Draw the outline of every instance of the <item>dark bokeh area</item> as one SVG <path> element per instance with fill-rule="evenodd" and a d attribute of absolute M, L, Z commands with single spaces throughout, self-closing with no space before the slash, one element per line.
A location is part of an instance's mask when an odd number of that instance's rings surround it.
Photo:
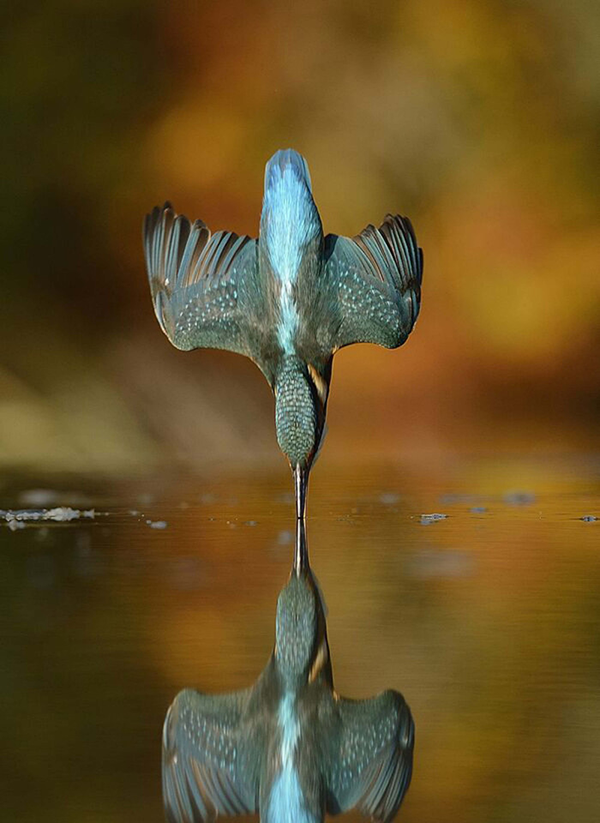
<path fill-rule="evenodd" d="M 3 15 L 0 91 L 4 214 L 0 227 L 3 279 L 3 321 L 0 327 L 0 461 L 6 466 L 113 472 L 162 466 L 277 461 L 271 394 L 253 365 L 234 355 L 208 352 L 189 354 L 173 351 L 154 320 L 143 265 L 140 235 L 144 212 L 167 199 L 191 218 L 202 217 L 211 227 L 257 233 L 264 162 L 279 147 L 294 146 L 308 158 L 325 230 L 352 234 L 394 210 L 412 217 L 426 260 L 422 316 L 406 348 L 394 353 L 359 345 L 337 355 L 325 455 L 333 461 L 357 454 L 443 454 L 482 448 L 571 449 L 595 443 L 600 392 L 600 244 L 598 188 L 600 12 L 588 0 L 511 2 L 488 0 L 382 2 L 226 3 L 55 0 L 15 5 Z"/>

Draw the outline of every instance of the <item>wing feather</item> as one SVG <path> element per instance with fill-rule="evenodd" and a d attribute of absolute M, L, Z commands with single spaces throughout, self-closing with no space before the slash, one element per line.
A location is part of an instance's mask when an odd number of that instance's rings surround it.
<path fill-rule="evenodd" d="M 340 699 L 338 703 L 342 723 L 339 746 L 333 755 L 327 777 L 328 798 L 327 809 L 330 814 L 345 812 L 355 807 L 365 814 L 382 823 L 386 823 L 394 817 L 409 786 L 412 770 L 412 758 L 414 742 L 414 726 L 409 709 L 401 695 L 393 691 L 387 691 L 369 700 L 355 701 Z"/>
<path fill-rule="evenodd" d="M 248 691 L 224 695 L 204 695 L 193 690 L 184 690 L 177 697 L 169 709 L 164 723 L 162 755 L 163 797 L 167 819 L 172 823 L 212 823 L 219 814 L 228 816 L 251 813 L 257 810 L 258 776 L 255 763 L 248 754 L 248 735 L 244 721 L 244 709 L 248 700 Z"/>
<path fill-rule="evenodd" d="M 185 216 L 176 214 L 168 201 L 162 208 L 156 207 L 146 218 L 144 224 L 144 246 L 147 269 L 156 316 L 162 329 L 177 348 L 188 349 L 204 347 L 226 349 L 253 356 L 252 341 L 256 335 L 253 323 L 261 310 L 258 278 L 257 240 L 223 231 L 212 233 L 200 219 L 192 224 Z"/>
<path fill-rule="evenodd" d="M 330 305 L 337 307 L 337 324 L 329 324 L 333 330 L 331 344 L 333 350 L 357 342 L 371 342 L 393 349 L 405 342 L 415 323 L 419 312 L 423 265 L 422 252 L 417 243 L 413 228 L 408 218 L 388 214 L 379 229 L 370 224 L 358 235 L 352 238 L 329 235 L 325 238 L 325 273 L 330 295 Z"/>

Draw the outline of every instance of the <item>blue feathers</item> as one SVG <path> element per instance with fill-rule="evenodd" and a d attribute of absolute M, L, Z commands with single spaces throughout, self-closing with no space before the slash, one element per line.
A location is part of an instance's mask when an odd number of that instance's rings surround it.
<path fill-rule="evenodd" d="M 283 173 L 285 169 L 290 169 L 299 180 L 303 181 L 311 194 L 312 192 L 312 185 L 307 162 L 299 153 L 292 149 L 288 149 L 277 151 L 266 164 L 265 173 L 265 192 L 271 187 L 274 176 L 278 173 Z"/>
<path fill-rule="evenodd" d="M 292 282 L 296 280 L 305 250 L 312 240 L 319 236 L 322 230 L 319 215 L 312 198 L 310 177 L 306 163 L 302 157 L 293 150 L 278 151 L 267 165 L 265 175 L 265 186 L 261 224 L 261 241 L 265 244 L 268 257 L 276 275 L 280 280 Z"/>
<path fill-rule="evenodd" d="M 293 353 L 299 318 L 292 288 L 298 279 L 298 274 L 311 245 L 322 236 L 321 220 L 312 198 L 310 177 L 306 161 L 293 149 L 278 151 L 266 165 L 265 186 L 261 224 L 260 241 L 276 279 L 280 284 L 280 303 L 278 332 L 278 341 L 285 354 Z"/>

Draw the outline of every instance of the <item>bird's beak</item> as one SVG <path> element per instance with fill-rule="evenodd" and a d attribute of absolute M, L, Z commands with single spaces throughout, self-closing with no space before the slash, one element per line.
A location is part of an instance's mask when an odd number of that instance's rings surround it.
<path fill-rule="evenodd" d="M 309 568 L 305 523 L 306 496 L 308 475 L 308 469 L 303 469 L 297 464 L 294 471 L 296 506 L 296 539 L 294 559 L 294 572 L 298 577 Z"/>
<path fill-rule="evenodd" d="M 295 465 L 297 466 L 293 469 L 295 485 L 296 514 L 297 520 L 305 521 L 306 496 L 307 488 L 308 472 L 308 468 L 303 468 L 299 465 Z"/>

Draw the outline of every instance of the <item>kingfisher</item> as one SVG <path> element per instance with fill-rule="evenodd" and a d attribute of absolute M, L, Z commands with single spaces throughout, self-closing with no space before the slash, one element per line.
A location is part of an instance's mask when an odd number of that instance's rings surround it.
<path fill-rule="evenodd" d="M 162 751 L 163 799 L 168 823 L 212 823 L 220 815 L 259 813 L 262 823 L 322 823 L 326 814 L 334 815 L 355 808 L 378 823 L 392 821 L 411 782 L 415 724 L 402 694 L 390 689 L 370 699 L 354 700 L 341 697 L 334 689 L 323 601 L 307 560 L 307 551 L 296 549 L 293 570 L 277 601 L 274 653 L 252 688 L 217 696 L 190 689 L 181 690 L 168 710 L 163 728 Z M 299 536 L 305 540 L 302 526 Z"/>
<path fill-rule="evenodd" d="M 388 214 L 379 228 L 369 225 L 354 238 L 323 233 L 320 216 L 314 201 L 308 165 L 299 152 L 289 149 L 277 151 L 266 165 L 262 209 L 258 239 L 225 231 L 211 232 L 204 222 L 176 214 L 169 202 L 146 215 L 143 234 L 146 264 L 156 316 L 163 331 L 175 347 L 184 350 L 203 348 L 226 349 L 252 358 L 265 376 L 275 396 L 276 438 L 294 473 L 297 517 L 303 519 L 309 470 L 322 444 L 334 353 L 352 343 L 368 342 L 394 349 L 405 342 L 415 324 L 420 308 L 423 257 L 408 217 Z"/>

